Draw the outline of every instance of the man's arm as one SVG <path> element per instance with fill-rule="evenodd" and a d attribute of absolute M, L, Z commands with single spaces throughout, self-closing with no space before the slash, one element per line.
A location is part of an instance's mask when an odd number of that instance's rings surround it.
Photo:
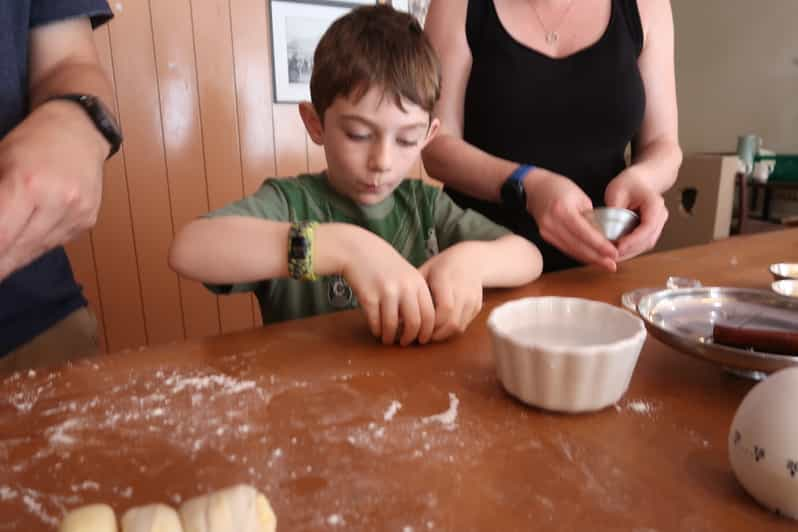
<path fill-rule="evenodd" d="M 92 33 L 91 23 L 83 16 L 37 27 L 31 31 L 30 48 L 30 81 L 29 85 L 31 109 L 35 109 L 51 96 L 67 93 L 86 93 L 98 96 L 109 108 L 113 98 L 113 91 L 109 80 L 100 64 Z"/>
<path fill-rule="evenodd" d="M 112 100 L 112 88 L 100 65 L 93 39 L 91 25 L 87 18 L 79 17 L 40 26 L 30 31 L 29 96 L 31 114 L 0 142 L 0 281 L 54 247 L 64 244 L 95 224 L 101 199 L 103 163 L 111 147 L 82 108 L 70 101 L 46 101 L 52 96 L 69 93 L 85 93 L 97 96 L 108 105 Z"/>
<path fill-rule="evenodd" d="M 678 136 L 678 119 L 674 59 L 674 36 L 673 19 L 669 0 L 640 0 L 638 4 L 644 32 L 644 46 L 638 61 L 646 96 L 646 107 L 640 131 L 634 141 L 632 153 L 632 165 L 619 174 L 607 187 L 605 197 L 608 206 L 624 207 L 641 212 L 641 223 L 634 232 L 621 239 L 618 244 L 618 254 L 623 261 L 650 249 L 656 244 L 668 217 L 662 193 L 670 188 L 676 180 L 682 157 Z"/>

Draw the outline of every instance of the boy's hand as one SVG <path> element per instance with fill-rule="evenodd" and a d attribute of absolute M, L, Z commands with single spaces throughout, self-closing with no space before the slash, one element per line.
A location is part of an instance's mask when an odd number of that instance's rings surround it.
<path fill-rule="evenodd" d="M 398 340 L 403 347 L 417 339 L 422 344 L 427 343 L 432 336 L 436 316 L 429 288 L 423 276 L 384 240 L 370 233 L 364 233 L 371 236 L 366 243 L 362 240 L 351 248 L 352 253 L 343 269 L 343 275 L 352 288 L 367 318 L 372 334 L 380 338 L 383 344 L 392 344 Z"/>
<path fill-rule="evenodd" d="M 419 270 L 427 281 L 435 304 L 435 324 L 432 340 L 441 341 L 457 333 L 463 333 L 482 308 L 483 300 L 483 287 L 482 278 L 477 266 L 480 262 L 471 256 L 472 251 L 477 251 L 467 243 L 462 243 L 452 247 L 428 260 Z"/>

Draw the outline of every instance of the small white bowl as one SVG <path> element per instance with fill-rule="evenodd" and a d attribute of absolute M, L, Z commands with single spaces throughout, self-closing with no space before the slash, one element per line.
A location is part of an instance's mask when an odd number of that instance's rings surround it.
<path fill-rule="evenodd" d="M 598 410 L 617 402 L 628 387 L 641 349 L 646 337 L 646 329 L 641 318 L 618 307 L 601 302 L 578 298 L 552 297 L 533 297 L 508 302 L 491 311 L 487 324 L 491 333 L 498 377 L 507 391 L 525 403 L 548 410 L 566 412 L 585 412 Z"/>
<path fill-rule="evenodd" d="M 781 295 L 796 298 L 798 298 L 798 279 L 784 279 L 782 280 L 776 281 L 771 284 L 771 289 L 775 292 Z"/>
<path fill-rule="evenodd" d="M 774 281 L 793 279 L 798 279 L 798 263 L 778 263 L 769 265 L 769 270 L 773 277 Z"/>

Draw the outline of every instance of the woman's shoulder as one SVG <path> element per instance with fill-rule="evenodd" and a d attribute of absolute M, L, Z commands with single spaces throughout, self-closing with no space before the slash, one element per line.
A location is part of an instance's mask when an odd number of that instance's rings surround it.
<path fill-rule="evenodd" d="M 644 46 L 647 41 L 661 31 L 672 31 L 673 27 L 671 3 L 670 0 L 631 0 L 629 1 L 636 2 L 643 33 L 643 40 Z"/>

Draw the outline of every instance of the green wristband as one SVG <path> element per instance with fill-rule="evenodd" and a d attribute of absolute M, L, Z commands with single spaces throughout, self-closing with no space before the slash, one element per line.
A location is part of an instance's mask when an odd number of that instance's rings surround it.
<path fill-rule="evenodd" d="M 313 264 L 313 253 L 314 231 L 315 227 L 318 226 L 318 222 L 296 222 L 291 224 L 289 231 L 288 244 L 288 271 L 291 278 L 304 281 L 316 281 L 317 277 L 314 271 Z"/>

